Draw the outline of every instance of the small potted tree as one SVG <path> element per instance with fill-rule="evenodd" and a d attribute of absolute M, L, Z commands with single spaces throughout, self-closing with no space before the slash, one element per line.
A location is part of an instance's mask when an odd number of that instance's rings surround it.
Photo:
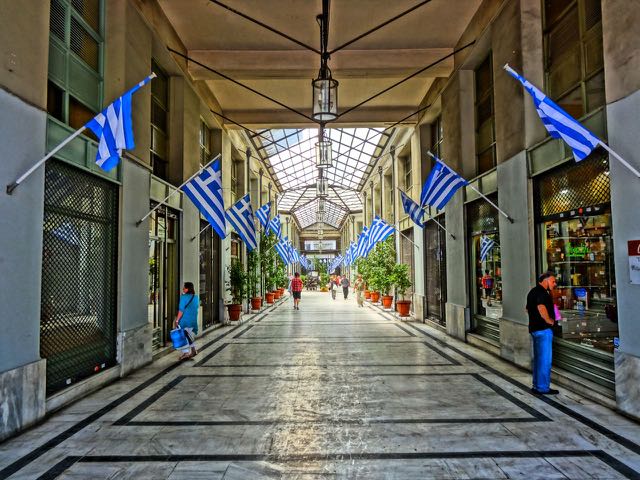
<path fill-rule="evenodd" d="M 369 288 L 370 284 L 370 265 L 368 259 L 363 257 L 357 259 L 356 263 L 358 274 L 362 275 L 362 278 L 365 284 L 365 288 L 364 295 L 365 300 L 371 300 L 371 292 Z"/>
<path fill-rule="evenodd" d="M 397 264 L 394 269 L 393 276 L 393 282 L 395 286 L 397 296 L 402 298 L 402 300 L 396 300 L 397 311 L 401 317 L 408 317 L 410 312 L 411 301 L 405 299 L 406 292 L 412 285 L 409 275 L 409 266 L 405 264 Z"/>
<path fill-rule="evenodd" d="M 260 311 L 262 304 L 262 297 L 258 295 L 259 273 L 258 269 L 260 262 L 260 253 L 256 250 L 252 250 L 247 257 L 248 262 L 247 285 L 247 289 L 251 303 L 251 309 L 254 311 Z"/>
<path fill-rule="evenodd" d="M 244 271 L 242 263 L 238 260 L 234 259 L 228 268 L 229 274 L 229 286 L 227 290 L 230 292 L 232 299 L 232 303 L 227 305 L 230 321 L 239 321 L 242 311 L 242 302 L 245 296 L 246 288 L 246 279 L 247 275 Z"/>

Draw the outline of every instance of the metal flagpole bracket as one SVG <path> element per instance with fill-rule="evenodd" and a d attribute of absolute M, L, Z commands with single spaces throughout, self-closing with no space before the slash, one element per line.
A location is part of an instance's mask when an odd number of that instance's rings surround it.
<path fill-rule="evenodd" d="M 181 190 L 181 188 L 198 175 L 206 168 L 218 159 L 222 155 L 219 153 L 209 161 L 206 165 L 202 167 L 180 185 L 173 190 L 159 203 L 153 208 L 144 216 L 135 223 L 136 227 L 139 227 L 145 219 L 146 219 L 157 209 L 164 204 L 170 198 L 176 193 Z"/>

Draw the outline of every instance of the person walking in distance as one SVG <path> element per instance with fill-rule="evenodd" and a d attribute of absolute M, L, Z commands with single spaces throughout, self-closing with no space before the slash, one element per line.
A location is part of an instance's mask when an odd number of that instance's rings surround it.
<path fill-rule="evenodd" d="M 300 273 L 296 271 L 293 278 L 291 281 L 291 291 L 293 296 L 294 302 L 294 309 L 299 311 L 299 305 L 301 297 L 301 293 L 303 288 L 303 284 L 300 278 Z"/>
<path fill-rule="evenodd" d="M 184 360 L 192 357 L 196 355 L 197 351 L 195 343 L 195 336 L 198 332 L 198 321 L 199 301 L 198 297 L 195 293 L 193 282 L 185 282 L 183 288 L 183 292 L 180 297 L 178 311 L 174 324 L 177 329 L 179 325 L 183 329 L 188 343 L 182 350 L 182 354 L 179 359 Z"/>
<path fill-rule="evenodd" d="M 330 287 L 332 299 L 335 301 L 338 288 L 338 280 L 336 276 L 332 276 L 330 282 Z"/>
<path fill-rule="evenodd" d="M 350 282 L 347 276 L 344 276 L 341 281 L 341 285 L 343 289 L 344 300 L 347 300 L 349 291 L 350 283 Z"/>
<path fill-rule="evenodd" d="M 358 274 L 356 280 L 354 284 L 354 289 L 356 296 L 358 307 L 364 307 L 364 294 L 365 286 L 364 281 L 361 274 Z"/>
<path fill-rule="evenodd" d="M 531 289 L 527 296 L 526 308 L 529 318 L 529 331 L 533 341 L 532 384 L 532 393 L 545 395 L 558 394 L 558 390 L 550 389 L 552 358 L 553 327 L 555 322 L 555 311 L 551 292 L 556 286 L 556 279 L 553 272 L 546 272 L 539 277 L 537 285 Z"/>

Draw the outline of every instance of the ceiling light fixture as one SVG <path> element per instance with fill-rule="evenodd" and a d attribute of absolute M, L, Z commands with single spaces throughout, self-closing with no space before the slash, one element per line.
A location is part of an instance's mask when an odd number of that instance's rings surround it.
<path fill-rule="evenodd" d="M 338 81 L 332 78 L 331 70 L 328 66 L 328 61 L 330 56 L 327 50 L 328 36 L 328 20 L 329 16 L 328 7 L 328 2 L 323 2 L 323 14 L 316 16 L 320 29 L 321 63 L 317 79 L 312 80 L 312 95 L 313 101 L 312 118 L 321 124 L 335 120 L 338 116 L 337 110 L 338 100 Z"/>
<path fill-rule="evenodd" d="M 332 143 L 329 138 L 331 138 L 325 134 L 324 126 L 319 127 L 318 137 L 318 141 L 315 145 L 316 153 L 316 166 L 319 168 L 333 168 Z"/>
<path fill-rule="evenodd" d="M 317 190 L 316 192 L 318 197 L 325 198 L 328 196 L 328 179 L 324 178 L 321 177 L 317 179 L 317 184 L 316 186 Z"/>

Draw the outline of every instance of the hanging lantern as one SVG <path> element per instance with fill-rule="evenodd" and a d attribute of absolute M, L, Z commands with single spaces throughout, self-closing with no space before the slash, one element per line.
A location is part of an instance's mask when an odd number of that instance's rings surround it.
<path fill-rule="evenodd" d="M 338 116 L 337 110 L 338 100 L 338 86 L 339 82 L 331 77 L 331 72 L 324 62 L 321 67 L 317 78 L 312 81 L 312 94 L 313 102 L 312 117 L 315 121 L 322 122 L 327 122 L 335 120 Z"/>
<path fill-rule="evenodd" d="M 315 144 L 316 152 L 316 166 L 319 168 L 329 168 L 333 167 L 332 146 L 332 142 L 324 138 Z"/>
<path fill-rule="evenodd" d="M 316 222 L 321 224 L 324 222 L 325 214 L 324 212 L 317 212 L 316 218 Z"/>
<path fill-rule="evenodd" d="M 317 183 L 317 196 L 322 198 L 323 197 L 327 197 L 328 195 L 328 180 L 325 178 L 318 178 Z"/>
<path fill-rule="evenodd" d="M 320 212 L 324 213 L 325 209 L 325 200 L 324 198 L 320 198 L 318 201 L 318 212 Z"/>

